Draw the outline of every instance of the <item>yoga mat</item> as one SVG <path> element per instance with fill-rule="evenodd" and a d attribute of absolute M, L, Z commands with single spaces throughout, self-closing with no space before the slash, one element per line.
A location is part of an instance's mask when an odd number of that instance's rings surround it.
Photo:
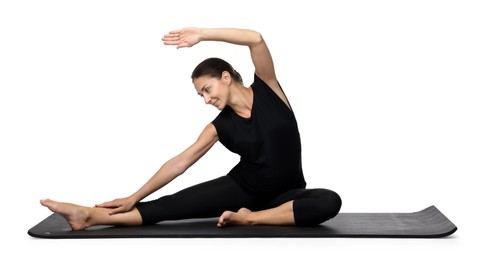
<path fill-rule="evenodd" d="M 193 219 L 161 222 L 155 225 L 134 227 L 96 226 L 80 231 L 72 231 L 66 220 L 58 214 L 54 213 L 30 229 L 27 233 L 33 237 L 40 238 L 63 239 L 98 238 L 276 238 L 304 237 L 309 238 L 326 237 L 381 238 L 439 238 L 448 236 L 454 233 L 458 228 L 433 205 L 423 210 L 411 213 L 340 213 L 333 219 L 314 227 L 278 226 L 228 226 L 220 229 L 216 226 L 217 218 Z"/>

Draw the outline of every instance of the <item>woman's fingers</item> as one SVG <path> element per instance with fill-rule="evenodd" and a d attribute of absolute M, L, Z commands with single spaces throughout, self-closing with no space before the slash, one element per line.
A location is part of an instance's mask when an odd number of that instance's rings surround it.
<path fill-rule="evenodd" d="M 162 42 L 163 41 L 165 45 L 178 45 L 180 40 L 180 39 L 179 35 L 175 36 L 176 35 L 166 35 L 162 38 Z"/>
<path fill-rule="evenodd" d="M 96 207 L 111 208 L 116 208 L 120 207 L 125 204 L 124 199 L 114 199 L 114 200 L 95 205 Z"/>
<path fill-rule="evenodd" d="M 183 28 L 185 29 L 171 31 L 162 38 L 164 45 L 173 45 L 177 46 L 177 48 L 191 47 L 196 44 L 200 41 L 199 30 L 196 30 L 196 28 Z"/>
<path fill-rule="evenodd" d="M 109 215 L 113 215 L 118 213 L 122 213 L 127 211 L 124 206 L 119 207 L 112 209 L 114 210 L 109 211 Z"/>

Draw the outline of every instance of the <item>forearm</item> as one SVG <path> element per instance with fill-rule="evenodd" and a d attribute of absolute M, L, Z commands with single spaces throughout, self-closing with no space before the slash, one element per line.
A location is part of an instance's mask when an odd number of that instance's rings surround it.
<path fill-rule="evenodd" d="M 138 191 L 131 195 L 136 201 L 140 201 L 152 193 L 163 187 L 185 171 L 180 165 L 178 157 L 174 157 L 168 161 L 152 176 L 150 180 L 141 187 Z"/>
<path fill-rule="evenodd" d="M 247 29 L 225 28 L 203 28 L 201 34 L 201 41 L 221 41 L 238 45 L 253 46 L 262 42 L 263 42 L 262 35 L 258 32 L 251 30 Z"/>

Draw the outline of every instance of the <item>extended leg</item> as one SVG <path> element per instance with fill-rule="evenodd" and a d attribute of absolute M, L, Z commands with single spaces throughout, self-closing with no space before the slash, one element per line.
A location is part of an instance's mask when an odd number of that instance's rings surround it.
<path fill-rule="evenodd" d="M 142 219 L 137 209 L 134 209 L 128 212 L 111 215 L 108 213 L 110 209 L 93 207 L 87 207 L 69 203 L 59 202 L 47 199 L 39 201 L 42 205 L 48 207 L 52 212 L 60 214 L 66 219 L 73 230 L 81 230 L 94 225 L 116 225 L 133 226 L 142 224 Z"/>
<path fill-rule="evenodd" d="M 253 206 L 256 200 L 239 187 L 231 177 L 227 176 L 222 177 L 192 186 L 171 195 L 161 197 L 161 198 L 151 201 L 138 203 L 137 207 L 142 217 L 144 225 L 153 224 L 166 220 L 175 220 L 191 218 L 219 217 L 225 210 L 237 210 L 242 207 L 249 207 Z"/>

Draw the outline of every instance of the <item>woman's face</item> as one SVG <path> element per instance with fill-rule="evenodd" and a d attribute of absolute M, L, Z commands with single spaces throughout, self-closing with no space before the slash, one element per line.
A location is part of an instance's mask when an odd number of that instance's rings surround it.
<path fill-rule="evenodd" d="M 201 97 L 203 97 L 206 104 L 210 104 L 214 106 L 219 110 L 223 110 L 226 105 L 228 100 L 228 87 L 229 77 L 229 73 L 225 72 L 223 73 L 221 79 L 209 76 L 202 76 L 197 78 L 193 80 L 194 85 L 197 92 Z M 225 74 L 226 73 L 228 75 L 226 78 Z"/>

